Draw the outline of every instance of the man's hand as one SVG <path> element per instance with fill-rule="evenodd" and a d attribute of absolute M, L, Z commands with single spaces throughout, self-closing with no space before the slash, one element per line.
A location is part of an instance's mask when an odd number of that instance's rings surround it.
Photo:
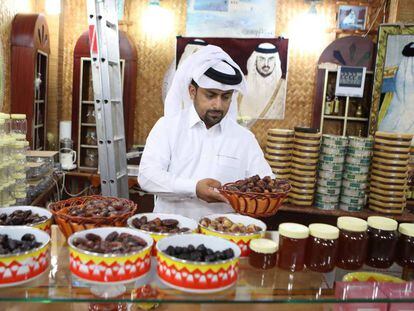
<path fill-rule="evenodd" d="M 215 189 L 221 187 L 221 183 L 214 179 L 209 178 L 205 179 L 199 180 L 196 186 L 196 194 L 198 198 L 209 203 L 218 202 L 223 202 L 229 204 L 229 201 Z"/>

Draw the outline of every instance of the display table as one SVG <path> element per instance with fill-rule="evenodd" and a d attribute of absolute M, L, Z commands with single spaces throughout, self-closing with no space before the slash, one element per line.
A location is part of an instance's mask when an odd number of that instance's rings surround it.
<path fill-rule="evenodd" d="M 237 284 L 228 290 L 212 294 L 201 295 L 184 293 L 167 287 L 160 282 L 155 272 L 156 261 L 152 262 L 152 271 L 147 277 L 127 286 L 126 292 L 119 297 L 105 299 L 93 295 L 90 290 L 91 285 L 87 284 L 72 276 L 68 268 L 69 262 L 68 249 L 65 240 L 55 224 L 52 229 L 51 264 L 50 270 L 35 280 L 22 285 L 0 289 L 0 310 L 5 310 L 1 306 L 8 303 L 25 302 L 48 303 L 60 302 L 71 303 L 116 303 L 125 304 L 135 302 L 150 301 L 164 304 L 187 303 L 244 303 L 269 303 L 282 304 L 291 303 L 334 304 L 343 302 L 347 299 L 335 297 L 334 280 L 342 277 L 343 273 L 335 270 L 328 274 L 323 274 L 307 271 L 292 273 L 276 268 L 264 271 L 252 268 L 246 260 L 241 260 L 239 278 Z M 148 300 L 138 297 L 136 289 L 148 283 L 156 291 L 156 295 Z M 414 310 L 414 298 L 404 300 L 392 299 L 382 299 L 381 302 L 411 302 Z M 373 302 L 369 297 L 357 300 L 360 302 Z"/>

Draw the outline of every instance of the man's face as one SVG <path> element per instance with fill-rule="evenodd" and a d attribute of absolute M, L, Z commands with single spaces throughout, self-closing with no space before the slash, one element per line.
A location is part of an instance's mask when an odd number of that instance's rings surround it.
<path fill-rule="evenodd" d="M 205 124 L 207 128 L 209 128 L 220 122 L 228 112 L 232 98 L 233 90 L 225 91 L 220 90 L 216 89 L 207 89 L 199 87 L 197 89 L 194 85 L 190 85 L 189 88 L 190 96 L 194 103 L 195 108 L 200 118 Z"/>
<path fill-rule="evenodd" d="M 256 69 L 259 74 L 263 77 L 266 77 L 270 75 L 274 71 L 276 62 L 275 55 L 276 54 L 270 54 L 268 55 L 261 55 L 257 56 L 256 61 Z"/>

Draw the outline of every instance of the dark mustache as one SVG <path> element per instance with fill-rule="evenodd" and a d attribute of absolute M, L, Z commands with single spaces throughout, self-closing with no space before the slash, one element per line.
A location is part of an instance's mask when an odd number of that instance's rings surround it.
<path fill-rule="evenodd" d="M 221 110 L 207 110 L 206 114 L 207 113 L 218 113 L 223 114 L 223 111 Z"/>

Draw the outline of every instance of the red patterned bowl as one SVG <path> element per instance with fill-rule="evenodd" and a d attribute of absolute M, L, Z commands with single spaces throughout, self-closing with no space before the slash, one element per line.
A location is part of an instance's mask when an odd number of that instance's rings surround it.
<path fill-rule="evenodd" d="M 226 239 L 236 244 L 240 247 L 241 251 L 241 257 L 246 257 L 250 254 L 250 250 L 249 245 L 251 240 L 264 237 L 267 228 L 265 223 L 259 220 L 246 216 L 235 214 L 214 214 L 208 216 L 200 218 L 199 224 L 200 232 L 204 234 L 209 235 L 215 236 Z M 257 232 L 251 233 L 234 233 L 214 230 L 200 224 L 202 218 L 207 218 L 213 220 L 219 217 L 226 217 L 234 223 L 240 223 L 246 226 L 253 224 L 261 228 L 261 230 Z"/>
<path fill-rule="evenodd" d="M 24 252 L 4 255 L 0 255 L 0 287 L 15 286 L 32 280 L 38 277 L 49 268 L 50 262 L 50 237 L 46 232 L 36 228 L 25 226 L 0 226 L 0 234 L 7 234 L 9 238 L 17 239 L 20 240 L 23 235 L 28 233 L 33 234 L 38 242 L 43 244 L 37 248 Z"/>
<path fill-rule="evenodd" d="M 74 233 L 68 239 L 70 258 L 70 270 L 72 274 L 85 281 L 91 283 L 96 283 L 100 284 L 107 283 L 126 283 L 134 281 L 144 276 L 150 271 L 151 263 L 151 250 L 153 243 L 153 239 L 148 235 L 129 228 L 109 227 L 99 228 L 86 230 Z M 137 236 L 143 239 L 147 242 L 147 246 L 139 251 L 126 254 L 105 254 L 92 252 L 80 249 L 73 245 L 74 238 L 85 237 L 87 233 L 92 233 L 98 235 L 103 239 L 113 231 L 120 233 L 126 233 Z"/>
<path fill-rule="evenodd" d="M 189 234 L 197 232 L 198 226 L 196 221 L 190 218 L 179 215 L 162 213 L 140 213 L 142 214 L 137 214 L 132 217 L 128 219 L 127 223 L 129 228 L 145 233 L 150 234 L 154 241 L 154 244 L 152 250 L 152 256 L 156 256 L 156 248 L 155 246 L 158 241 L 166 237 L 179 234 Z M 181 228 L 185 227 L 190 229 L 189 231 L 178 233 L 164 233 L 147 231 L 140 229 L 136 228 L 132 223 L 133 220 L 137 218 L 143 217 L 143 215 L 147 217 L 148 221 L 154 220 L 156 218 L 160 218 L 161 220 L 168 219 L 175 219 L 180 223 L 177 225 Z"/>
<path fill-rule="evenodd" d="M 0 209 L 0 214 L 6 213 L 5 214 L 9 215 L 18 210 L 26 211 L 27 210 L 31 210 L 33 214 L 38 214 L 41 216 L 45 216 L 48 218 L 47 219 L 41 222 L 32 224 L 27 224 L 27 226 L 37 228 L 46 232 L 50 235 L 51 233 L 52 217 L 52 213 L 45 208 L 38 207 L 32 206 L 14 206 L 10 207 L 5 207 Z"/>
<path fill-rule="evenodd" d="M 240 248 L 235 244 L 227 240 L 217 237 L 198 234 L 189 234 L 187 235 L 179 235 L 168 237 L 159 241 L 156 246 L 157 250 L 157 272 L 162 282 L 171 287 L 182 291 L 196 293 L 210 293 L 224 290 L 232 286 L 236 283 L 238 275 L 238 266 L 240 254 Z M 230 248 L 234 251 L 234 258 L 226 260 L 214 262 L 197 262 L 186 260 L 176 258 L 165 253 L 168 246 L 179 246 L 183 247 L 191 244 L 196 246 L 203 244 L 214 251 L 221 251 Z"/>

